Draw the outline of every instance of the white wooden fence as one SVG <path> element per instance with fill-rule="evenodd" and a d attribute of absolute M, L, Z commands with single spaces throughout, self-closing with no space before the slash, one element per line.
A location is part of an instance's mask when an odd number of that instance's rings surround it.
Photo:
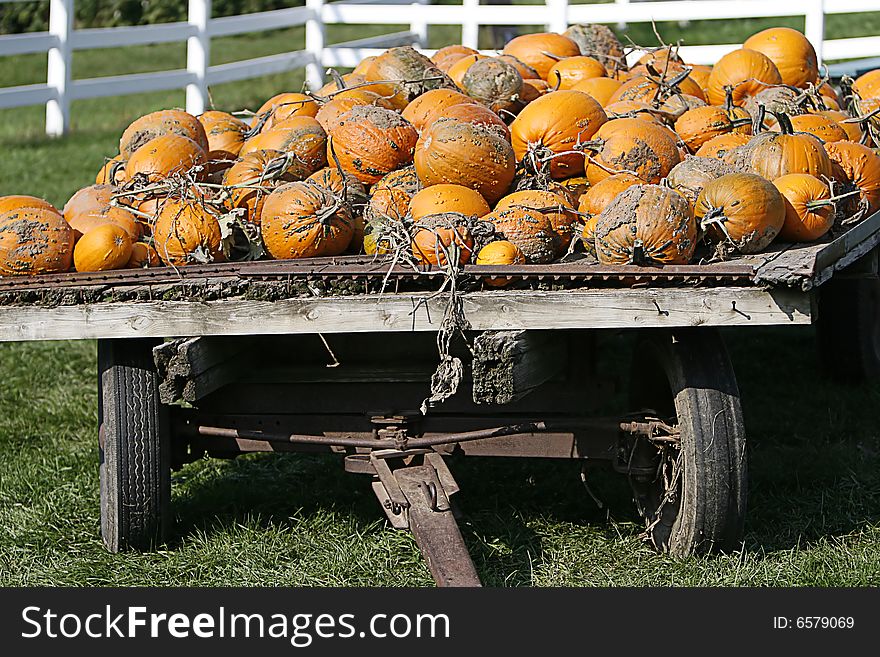
<path fill-rule="evenodd" d="M 211 0 L 188 0 L 188 21 L 133 27 L 73 29 L 74 0 L 50 0 L 49 32 L 0 36 L 0 57 L 46 51 L 48 57 L 46 83 L 0 89 L 0 108 L 46 104 L 46 134 L 56 137 L 68 130 L 71 101 L 75 100 L 181 88 L 186 88 L 186 110 L 199 115 L 208 103 L 208 86 L 304 68 L 309 86 L 320 86 L 326 66 L 354 66 L 360 59 L 395 45 L 427 45 L 427 25 L 461 25 L 461 44 L 476 48 L 480 25 L 544 25 L 549 31 L 562 31 L 574 23 L 634 23 L 656 21 L 720 20 L 759 17 L 805 16 L 805 32 L 815 46 L 820 59 L 837 60 L 880 55 L 880 36 L 831 40 L 824 40 L 825 15 L 880 11 L 880 0 L 664 0 L 632 3 L 622 0 L 607 4 L 570 4 L 568 0 L 545 0 L 545 5 L 483 6 L 479 0 L 461 0 L 461 5 L 429 5 L 427 0 L 305 0 L 305 6 L 222 18 L 211 18 Z M 183 41 L 187 43 L 186 69 L 85 79 L 71 79 L 71 64 L 73 51 Z M 219 65 L 210 65 L 211 38 L 305 25 L 305 49 Z M 407 30 L 343 43 L 326 45 L 326 24 L 401 24 Z M 710 63 L 737 46 L 732 44 L 682 47 L 683 58 L 694 63 Z M 22 2 L 31 0 L 0 0 L 4 2 Z"/>

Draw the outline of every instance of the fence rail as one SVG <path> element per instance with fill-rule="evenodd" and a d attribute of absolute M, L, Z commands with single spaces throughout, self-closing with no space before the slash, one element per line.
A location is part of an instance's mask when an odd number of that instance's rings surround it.
<path fill-rule="evenodd" d="M 549 31 L 562 31 L 574 23 L 624 24 L 657 21 L 713 20 L 794 16 L 804 16 L 806 34 L 813 43 L 821 61 L 880 56 L 880 36 L 830 40 L 824 39 L 826 15 L 880 11 L 880 0 L 800 0 L 796 3 L 765 0 L 666 0 L 632 3 L 627 0 L 604 4 L 569 4 L 569 0 L 544 0 L 545 5 L 483 6 L 479 0 L 461 0 L 461 5 L 430 5 L 427 0 L 305 0 L 305 6 L 211 19 L 212 0 L 188 0 L 188 21 L 132 27 L 73 29 L 74 0 L 50 0 L 49 31 L 35 34 L 0 35 L 0 57 L 47 52 L 47 83 L 0 89 L 0 108 L 46 104 L 46 133 L 55 137 L 69 130 L 71 100 L 186 88 L 186 110 L 199 115 L 208 104 L 208 86 L 305 68 L 307 82 L 313 87 L 321 85 L 326 66 L 354 66 L 362 58 L 396 45 L 427 46 L 427 25 L 461 25 L 461 44 L 477 48 L 480 25 L 543 25 Z M 72 80 L 71 65 L 73 51 L 186 41 L 186 69 Z M 304 25 L 306 49 L 218 65 L 210 65 L 211 38 Z M 336 44 L 326 44 L 326 24 L 396 24 L 409 27 L 402 31 Z M 711 63 L 739 45 L 682 46 L 681 56 L 694 63 Z M 2 4 L 29 0 L 0 0 Z"/>

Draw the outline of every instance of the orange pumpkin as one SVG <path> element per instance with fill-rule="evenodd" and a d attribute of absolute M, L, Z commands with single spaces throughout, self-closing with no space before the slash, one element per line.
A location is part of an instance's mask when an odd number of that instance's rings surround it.
<path fill-rule="evenodd" d="M 308 168 L 311 173 L 327 165 L 326 153 L 327 141 L 327 135 L 325 131 L 315 118 L 306 116 L 296 116 L 277 124 L 270 129 L 262 132 L 244 143 L 239 153 L 240 157 L 259 150 L 274 150 L 294 153 Z"/>
<path fill-rule="evenodd" d="M 749 135 L 752 131 L 750 115 L 745 110 L 736 107 L 726 108 L 715 106 L 704 106 L 688 110 L 675 121 L 675 131 L 691 152 L 695 152 L 706 142 L 712 138 L 723 134 L 734 133 Z"/>
<path fill-rule="evenodd" d="M 504 46 L 503 53 L 515 57 L 525 64 L 533 68 L 542 79 L 546 79 L 550 68 L 560 59 L 581 55 L 578 45 L 571 39 L 563 35 L 552 33 L 534 33 L 515 37 Z"/>
<path fill-rule="evenodd" d="M 477 101 L 459 92 L 448 89 L 438 89 L 429 91 L 410 102 L 400 115 L 408 121 L 420 132 L 432 119 L 438 113 L 449 107 L 461 104 L 476 104 Z"/>
<path fill-rule="evenodd" d="M 595 232 L 595 250 L 600 263 L 608 265 L 626 265 L 687 264 L 692 259 L 697 242 L 698 230 L 690 206 L 683 197 L 671 189 L 657 185 L 639 184 L 630 187 L 618 195 L 598 217 Z"/>
<path fill-rule="evenodd" d="M 859 190 L 860 207 L 863 211 L 872 212 L 880 209 L 880 155 L 875 151 L 861 144 L 848 141 L 839 141 L 826 144 L 826 149 L 829 157 L 840 169 L 850 190 Z"/>
<path fill-rule="evenodd" d="M 773 85 L 778 85 L 783 82 L 776 65 L 765 55 L 755 50 L 737 49 L 723 56 L 714 66 L 708 80 L 708 100 L 711 105 L 724 105 L 729 92 L 734 105 L 742 105 L 747 97 L 752 96 Z"/>
<path fill-rule="evenodd" d="M 451 212 L 458 213 L 468 217 L 482 217 L 490 212 L 490 208 L 483 197 L 477 192 L 470 188 L 455 184 L 437 184 L 423 189 L 415 194 L 410 201 L 409 212 L 415 222 L 429 215 Z"/>
<path fill-rule="evenodd" d="M 155 249 L 152 245 L 142 242 L 136 242 L 132 244 L 131 255 L 124 268 L 142 268 L 157 267 L 161 265 L 161 261 Z"/>
<path fill-rule="evenodd" d="M 446 118 L 491 128 L 503 136 L 506 140 L 510 142 L 510 129 L 497 114 L 485 106 L 475 103 L 463 103 L 439 110 L 431 116 L 428 122 L 423 130 L 441 118 Z"/>
<path fill-rule="evenodd" d="M 131 155 L 126 164 L 126 177 L 131 180 L 140 175 L 151 183 L 160 181 L 175 174 L 185 174 L 189 172 L 199 181 L 204 175 L 204 171 L 195 167 L 203 167 L 207 160 L 206 152 L 195 141 L 172 132 L 170 132 L 147 142 Z"/>
<path fill-rule="evenodd" d="M 206 153 L 209 149 L 208 140 L 202 124 L 193 116 L 181 110 L 161 110 L 143 116 L 136 120 L 124 131 L 120 141 L 120 153 L 124 159 L 129 159 L 138 150 L 152 140 L 159 137 L 171 134 L 187 138 L 193 141 Z"/>
<path fill-rule="evenodd" d="M 582 80 L 570 88 L 575 91 L 580 91 L 593 97 L 598 103 L 604 107 L 610 103 L 610 98 L 617 90 L 621 86 L 621 82 L 607 77 L 596 77 Z"/>
<path fill-rule="evenodd" d="M 248 124 L 227 113 L 218 111 L 208 111 L 197 117 L 205 130 L 208 143 L 208 156 L 210 160 L 223 159 L 234 159 L 238 154 L 246 138 L 246 134 L 249 130 Z"/>
<path fill-rule="evenodd" d="M 880 69 L 875 69 L 865 73 L 856 79 L 851 88 L 858 94 L 860 98 L 866 99 L 873 98 L 880 98 Z"/>
<path fill-rule="evenodd" d="M 550 221 L 555 237 L 555 253 L 558 257 L 566 252 L 573 238 L 573 231 L 578 219 L 573 207 L 563 196 L 549 191 L 539 190 L 525 190 L 512 193 L 499 200 L 495 208 L 495 213 L 510 208 L 519 208 L 540 213 Z"/>
<path fill-rule="evenodd" d="M 45 200 L 37 197 L 26 195 L 10 195 L 8 196 L 0 196 L 0 214 L 19 209 L 29 208 L 46 209 L 61 214 L 52 204 Z"/>
<path fill-rule="evenodd" d="M 68 201 L 63 210 L 63 216 L 75 231 L 75 240 L 96 227 L 105 224 L 114 224 L 125 230 L 133 241 L 139 239 L 142 233 L 142 228 L 135 215 L 127 209 L 111 204 L 114 195 L 119 190 L 111 185 L 93 185 L 77 191 Z"/>
<path fill-rule="evenodd" d="M 460 86 L 466 94 L 487 106 L 495 112 L 508 116 L 516 114 L 523 106 L 522 96 L 523 78 L 515 67 L 500 58 L 492 57 L 482 59 L 469 67 L 463 77 Z"/>
<path fill-rule="evenodd" d="M 538 211 L 519 206 L 512 206 L 492 212 L 483 219 L 492 223 L 494 227 L 496 237 L 511 242 L 522 252 L 528 262 L 537 264 L 546 263 L 552 261 L 556 255 L 558 238 L 549 219 Z"/>
<path fill-rule="evenodd" d="M 517 160 L 526 159 L 526 166 L 535 171 L 547 169 L 553 178 L 560 179 L 584 173 L 584 157 L 582 153 L 573 151 L 583 143 L 589 141 L 607 119 L 606 114 L 598 102 L 588 95 L 577 91 L 556 91 L 543 96 L 526 106 L 511 124 L 511 140 Z"/>
<path fill-rule="evenodd" d="M 244 220 L 259 224 L 263 202 L 269 193 L 280 184 L 300 180 L 310 174 L 308 168 L 296 158 L 279 151 L 269 150 L 262 150 L 249 153 L 240 158 L 225 174 L 223 183 L 229 190 L 229 196 L 226 205 L 229 210 L 244 209 Z"/>
<path fill-rule="evenodd" d="M 695 206 L 700 194 L 707 183 L 724 175 L 736 172 L 733 168 L 716 159 L 692 156 L 690 155 L 672 169 L 666 179 L 666 184 L 686 198 L 691 206 Z"/>
<path fill-rule="evenodd" d="M 475 263 L 476 265 L 489 266 L 520 264 L 525 264 L 526 260 L 524 255 L 518 247 L 509 241 L 503 240 L 499 240 L 490 243 L 485 246 L 478 252 Z M 508 284 L 512 280 L 510 277 L 492 276 L 483 278 L 483 282 L 488 285 L 494 287 L 502 287 Z"/>
<path fill-rule="evenodd" d="M 683 114 L 693 109 L 708 106 L 705 101 L 697 97 L 685 94 L 676 94 L 666 99 L 658 109 L 658 113 L 671 123 L 678 120 Z"/>
<path fill-rule="evenodd" d="M 681 159 L 681 155 L 673 140 L 665 129 L 650 122 L 632 118 L 622 118 L 610 121 L 603 125 L 596 134 L 590 144 L 591 155 L 586 172 L 591 184 L 595 184 L 607 177 L 616 173 L 632 173 L 648 183 L 657 184 Z"/>
<path fill-rule="evenodd" d="M 414 159 L 415 169 L 422 184 L 426 186 L 442 183 L 454 183 L 476 190 L 490 203 L 494 203 L 505 194 L 515 176 L 515 157 L 513 149 L 501 133 L 492 128 L 451 119 L 443 118 L 435 121 L 423 132 L 416 145 Z"/>
<path fill-rule="evenodd" d="M 388 109 L 392 108 L 390 104 L 386 102 L 384 98 L 374 92 L 362 89 L 357 89 L 350 91 L 346 91 L 330 100 L 322 105 L 315 118 L 322 127 L 328 132 L 339 123 L 340 118 L 350 110 L 357 106 L 376 106 Z"/>
<path fill-rule="evenodd" d="M 334 167 L 327 167 L 307 177 L 306 181 L 327 189 L 340 198 L 345 198 L 353 210 L 358 211 L 367 203 L 368 198 L 366 187 L 352 175 L 338 170 Z"/>
<path fill-rule="evenodd" d="M 764 177 L 749 173 L 735 173 L 722 176 L 707 183 L 700 194 L 695 209 L 696 218 L 709 239 L 725 247 L 732 247 L 744 254 L 756 253 L 764 249 L 779 233 L 785 221 L 785 204 L 782 196 L 773 184 Z"/>
<path fill-rule="evenodd" d="M 826 110 L 818 112 L 818 114 L 833 120 L 847 135 L 847 141 L 860 142 L 863 136 L 863 131 L 858 123 L 848 122 L 852 117 L 839 110 Z"/>
<path fill-rule="evenodd" d="M 629 100 L 638 101 L 653 105 L 659 105 L 670 96 L 676 93 L 681 93 L 693 96 L 706 101 L 703 90 L 698 84 L 688 77 L 683 78 L 675 85 L 671 85 L 671 81 L 667 79 L 666 84 L 662 85 L 654 78 L 642 75 L 628 78 L 611 96 L 608 103 Z"/>
<path fill-rule="evenodd" d="M 586 56 L 576 56 L 562 59 L 554 64 L 548 71 L 546 81 L 555 88 L 563 90 L 571 89 L 579 83 L 588 79 L 607 77 L 607 71 L 602 63 L 596 59 Z"/>
<path fill-rule="evenodd" d="M 153 230 L 154 247 L 164 263 L 175 266 L 206 263 L 222 260 L 221 231 L 217 215 L 208 205 L 197 200 L 182 200 L 169 198 L 160 207 L 157 220 Z"/>
<path fill-rule="evenodd" d="M 823 236 L 833 227 L 835 219 L 835 205 L 827 184 L 808 174 L 791 174 L 775 179 L 773 183 L 785 200 L 786 213 L 784 223 L 779 235 L 780 240 L 792 242 L 807 242 L 816 240 Z"/>
<path fill-rule="evenodd" d="M 708 99 L 708 80 L 711 73 L 712 67 L 705 65 L 697 65 L 694 64 L 690 65 L 691 71 L 688 77 L 698 84 L 703 91 L 705 99 Z"/>
<path fill-rule="evenodd" d="M 50 207 L 42 207 L 30 205 L 16 207 L 0 213 L 0 276 L 34 275 L 67 271 L 71 267 L 74 242 L 74 231 L 58 212 Z M 1 202 L 11 197 L 1 197 Z"/>
<path fill-rule="evenodd" d="M 847 133 L 833 118 L 819 114 L 804 114 L 790 117 L 791 124 L 795 132 L 805 133 L 813 135 L 825 143 L 850 139 Z"/>
<path fill-rule="evenodd" d="M 620 173 L 608 177 L 591 186 L 579 199 L 578 211 L 590 215 L 598 215 L 605 209 L 616 196 L 630 187 L 644 182 L 634 175 L 626 173 Z"/>
<path fill-rule="evenodd" d="M 463 216 L 459 214 L 450 212 L 430 215 L 423 218 L 418 222 L 412 241 L 412 254 L 421 265 L 435 265 L 446 266 L 449 257 L 458 252 L 458 264 L 465 264 L 471 257 L 474 246 L 473 238 L 468 228 L 462 224 Z"/>
<path fill-rule="evenodd" d="M 348 206 L 329 191 L 319 186 L 302 182 L 294 182 L 278 186 L 264 201 L 261 217 L 261 232 L 266 250 L 274 259 L 289 259 L 322 256 L 334 256 L 343 253 L 349 245 L 354 235 L 354 220 Z"/>
<path fill-rule="evenodd" d="M 125 161 L 121 155 L 116 155 L 111 159 L 107 160 L 98 173 L 95 180 L 96 184 L 106 184 L 121 185 L 126 182 L 125 169 Z"/>
<path fill-rule="evenodd" d="M 411 163 L 418 136 L 416 129 L 407 121 L 393 111 L 372 106 L 354 107 L 342 116 L 331 131 L 327 147 L 327 160 L 333 162 L 338 161 L 340 167 L 365 184 L 376 183 L 389 172 Z"/>
<path fill-rule="evenodd" d="M 642 101 L 633 101 L 629 100 L 610 103 L 604 107 L 608 119 L 629 118 L 636 118 L 659 125 L 663 125 L 663 120 L 654 107 Z"/>
<path fill-rule="evenodd" d="M 450 55 L 459 54 L 463 55 L 474 54 L 478 52 L 472 48 L 464 46 L 460 44 L 452 44 L 438 49 L 430 59 L 436 64 L 440 60 Z"/>
<path fill-rule="evenodd" d="M 448 76 L 458 88 L 462 88 L 464 76 L 471 65 L 487 56 L 478 53 L 471 55 L 466 55 L 451 65 L 447 71 Z"/>
<path fill-rule="evenodd" d="M 783 175 L 791 173 L 806 173 L 819 177 L 832 177 L 831 163 L 821 141 L 811 134 L 793 134 L 791 123 L 787 116 L 781 114 L 777 116 L 782 133 L 767 132 L 753 137 L 748 144 L 742 147 L 746 170 L 756 173 L 771 181 Z M 738 155 L 734 150 L 725 155 L 724 160 L 739 168 Z"/>
<path fill-rule="evenodd" d="M 543 95 L 550 92 L 551 88 L 545 81 L 537 79 L 524 79 L 520 95 L 520 99 L 523 104 L 527 104 L 533 101 Z"/>
<path fill-rule="evenodd" d="M 511 55 L 501 54 L 498 58 L 512 65 L 520 74 L 524 81 L 529 80 L 545 82 L 534 68 L 526 64 L 517 58 Z"/>
<path fill-rule="evenodd" d="M 73 259 L 76 270 L 80 272 L 89 272 L 106 271 L 123 268 L 128 263 L 132 253 L 132 238 L 126 230 L 117 225 L 108 223 L 97 226 L 87 232 L 78 240 L 74 249 Z"/>
<path fill-rule="evenodd" d="M 454 88 L 452 81 L 441 71 L 435 66 L 433 62 L 410 46 L 391 47 L 376 57 L 371 63 L 365 75 L 369 81 L 395 81 L 397 90 L 402 91 L 403 98 L 408 102 L 429 90 L 440 88 Z"/>
<path fill-rule="evenodd" d="M 782 84 L 803 88 L 817 81 L 819 70 L 816 52 L 808 39 L 799 31 L 784 26 L 766 29 L 751 36 L 743 43 L 743 48 L 761 52 L 774 63 L 780 75 Z"/>
<path fill-rule="evenodd" d="M 712 138 L 708 140 L 696 151 L 695 155 L 699 157 L 707 157 L 721 159 L 728 150 L 744 145 L 750 141 L 751 137 L 748 135 L 737 133 L 726 133 Z"/>
<path fill-rule="evenodd" d="M 372 222 L 390 219 L 400 221 L 408 215 L 411 198 L 423 188 L 413 166 L 390 172 L 371 188 L 369 200 L 364 212 L 366 220 Z"/>
<path fill-rule="evenodd" d="M 365 75 L 369 68 L 373 60 L 375 60 L 375 56 L 368 56 L 361 60 L 356 67 L 352 70 L 352 74 L 359 75 Z"/>
<path fill-rule="evenodd" d="M 296 116 L 315 117 L 319 108 L 314 99 L 302 93 L 281 93 L 267 100 L 256 112 L 252 123 L 253 126 L 261 126 L 260 131 L 270 130 L 276 125 Z"/>

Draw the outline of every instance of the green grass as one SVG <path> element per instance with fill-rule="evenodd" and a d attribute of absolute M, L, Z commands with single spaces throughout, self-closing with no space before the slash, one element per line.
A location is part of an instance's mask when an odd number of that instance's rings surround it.
<path fill-rule="evenodd" d="M 819 379 L 811 329 L 737 331 L 727 334 L 740 381 L 751 449 L 750 511 L 744 550 L 731 555 L 675 560 L 656 554 L 638 539 L 640 527 L 617 480 L 599 477 L 597 489 L 610 506 L 600 511 L 581 488 L 576 464 L 476 459 L 453 464 L 463 489 L 464 533 L 484 582 L 495 585 L 782 585 L 828 586 L 880 584 L 880 435 L 876 421 L 880 387 L 842 388 Z M 105 553 L 99 539 L 95 343 L 6 344 L 0 351 L 0 585 L 430 585 L 430 576 L 409 536 L 387 528 L 365 478 L 344 473 L 338 458 L 311 456 L 251 456 L 232 461 L 199 461 L 174 474 L 174 500 L 177 528 L 175 540 L 157 553 L 116 556 Z M 91 182 L 104 157 L 115 153 L 119 134 L 131 120 L 150 110 L 183 104 L 182 91 L 78 102 L 73 105 L 73 134 L 58 141 L 43 138 L 43 109 L 27 108 L 0 112 L 0 194 L 31 192 L 61 205 L 78 188 Z M 182 46 L 166 45 L 77 53 L 73 68 L 77 78 L 183 67 Z M 294 73 L 213 88 L 212 98 L 218 109 L 254 108 L 276 92 L 301 88 L 302 74 Z M 214 62 L 258 56 L 302 47 L 302 30 L 288 29 L 265 35 L 214 40 Z M 661 26 L 668 39 L 683 37 L 690 43 L 741 39 L 777 20 Z M 44 57 L 6 59 L 0 67 L 0 86 L 39 82 L 44 74 Z M 873 13 L 845 23 L 841 16 L 828 19 L 830 37 L 880 33 L 880 16 Z M 432 28 L 431 41 L 435 47 L 455 39 L 456 28 Z M 333 41 L 365 36 L 363 29 L 340 26 L 329 33 Z M 635 41 L 651 41 L 643 26 L 631 30 Z M 607 344 L 611 353 L 623 354 L 623 345 L 614 339 Z"/>

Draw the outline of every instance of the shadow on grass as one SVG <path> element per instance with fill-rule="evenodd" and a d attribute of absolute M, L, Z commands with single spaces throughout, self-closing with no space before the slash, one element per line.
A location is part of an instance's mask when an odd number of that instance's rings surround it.
<path fill-rule="evenodd" d="M 845 387 L 822 380 L 817 370 L 812 330 L 785 329 L 730 333 L 726 336 L 738 375 L 750 445 L 750 497 L 745 550 L 767 553 L 799 547 L 851 534 L 880 522 L 880 442 L 876 416 L 880 403 L 880 386 Z M 619 536 L 621 521 L 634 540 L 641 530 L 622 478 L 600 473 L 596 491 L 607 507 L 600 510 L 580 484 L 577 462 L 459 457 L 449 463 L 463 490 L 458 499 L 464 513 L 461 526 L 475 562 L 486 584 L 511 586 L 531 585 L 533 566 L 545 558 L 543 529 L 549 523 L 571 528 L 584 528 L 608 538 Z M 258 455 L 227 462 L 207 461 L 189 466 L 177 475 L 175 509 L 178 516 L 178 542 L 195 533 L 231 525 L 258 514 L 265 526 L 284 526 L 310 514 L 331 512 L 348 516 L 357 531 L 394 531 L 382 525 L 383 514 L 369 486 L 369 477 L 347 474 L 336 456 Z"/>

